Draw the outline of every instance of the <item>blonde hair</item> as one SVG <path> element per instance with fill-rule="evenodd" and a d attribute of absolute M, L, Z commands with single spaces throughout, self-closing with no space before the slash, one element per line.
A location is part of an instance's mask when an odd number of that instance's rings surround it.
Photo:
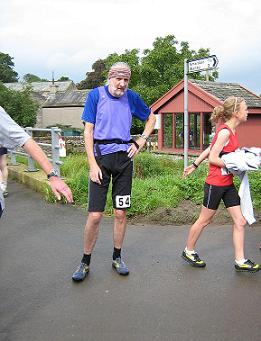
<path fill-rule="evenodd" d="M 233 113 L 239 111 L 241 102 L 245 101 L 244 98 L 240 97 L 230 96 L 223 102 L 223 105 L 220 105 L 214 108 L 210 118 L 211 123 L 216 123 L 220 120 L 227 121 L 232 117 Z"/>

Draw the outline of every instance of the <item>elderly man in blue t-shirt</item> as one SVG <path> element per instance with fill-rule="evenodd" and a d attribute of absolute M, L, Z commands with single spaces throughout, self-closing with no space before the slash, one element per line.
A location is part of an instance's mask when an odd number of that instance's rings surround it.
<path fill-rule="evenodd" d="M 108 76 L 108 85 L 95 88 L 89 93 L 82 116 L 85 127 L 84 132 L 85 145 L 90 169 L 88 216 L 84 233 L 84 252 L 80 264 L 72 277 L 75 282 L 84 280 L 89 270 L 91 254 L 97 240 L 99 227 L 104 211 L 109 184 L 112 177 L 112 197 L 114 212 L 114 226 L 113 237 L 114 247 L 112 263 L 113 268 L 121 275 L 129 275 L 129 270 L 120 255 L 126 228 L 126 210 L 131 206 L 131 195 L 133 164 L 133 158 L 144 146 L 155 125 L 155 116 L 143 101 L 138 94 L 128 88 L 131 72 L 130 68 L 127 63 L 117 62 L 110 68 Z M 131 139 L 130 131 L 133 116 L 142 121 L 146 121 L 143 133 L 136 141 Z"/>

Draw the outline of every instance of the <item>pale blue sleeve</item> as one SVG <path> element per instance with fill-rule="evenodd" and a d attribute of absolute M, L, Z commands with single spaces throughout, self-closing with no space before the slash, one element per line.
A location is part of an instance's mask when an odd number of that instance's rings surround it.
<path fill-rule="evenodd" d="M 30 135 L 25 132 L 24 129 L 19 126 L 5 111 L 1 106 L 0 108 L 0 145 L 1 145 L 9 149 L 13 149 L 20 146 L 21 147 L 25 144 L 27 140 L 31 138 Z"/>

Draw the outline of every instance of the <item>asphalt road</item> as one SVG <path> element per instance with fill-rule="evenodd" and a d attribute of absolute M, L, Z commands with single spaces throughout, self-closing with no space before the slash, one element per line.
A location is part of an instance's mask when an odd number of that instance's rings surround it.
<path fill-rule="evenodd" d="M 91 271 L 87 279 L 79 284 L 71 282 L 71 275 L 81 258 L 83 229 L 87 212 L 72 206 L 46 203 L 38 194 L 20 184 L 12 182 L 9 187 L 10 194 L 6 202 L 6 212 L 0 223 L 0 341 L 65 341 L 69 340 L 86 341 L 210 341 L 215 340 L 260 341 L 261 291 L 261 273 L 251 274 L 235 273 L 233 263 L 233 253 L 230 226 L 209 226 L 202 236 L 198 244 L 201 256 L 207 263 L 206 269 L 194 269 L 181 259 L 180 255 L 184 245 L 189 226 L 168 226 L 130 225 L 127 232 L 123 256 L 130 269 L 130 276 L 121 278 L 111 269 L 112 239 L 112 220 L 108 218 L 104 219 L 97 244 L 93 254 Z M 261 263 L 261 253 L 258 248 L 261 237 L 261 225 L 246 229 L 246 255 Z"/>

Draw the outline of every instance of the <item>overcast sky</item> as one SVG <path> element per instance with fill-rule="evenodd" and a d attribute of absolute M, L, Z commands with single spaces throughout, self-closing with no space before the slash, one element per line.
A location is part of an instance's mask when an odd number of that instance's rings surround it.
<path fill-rule="evenodd" d="M 53 69 L 56 79 L 63 75 L 68 76 L 76 82 L 85 78 L 86 72 L 91 71 L 91 66 L 97 59 L 106 57 L 111 53 L 123 53 L 125 49 L 138 48 L 142 51 L 147 48 L 152 48 L 152 44 L 156 37 L 163 37 L 169 34 L 173 34 L 179 42 L 188 41 L 191 49 L 197 50 L 201 47 L 210 48 L 210 53 L 217 55 L 219 62 L 219 81 L 240 83 L 257 94 L 261 94 L 261 0 L 255 0 L 115 0 L 0 0 L 0 51 L 14 57 L 15 69 L 19 74 L 20 79 L 27 73 L 33 73 L 42 78 L 50 79 Z"/>

